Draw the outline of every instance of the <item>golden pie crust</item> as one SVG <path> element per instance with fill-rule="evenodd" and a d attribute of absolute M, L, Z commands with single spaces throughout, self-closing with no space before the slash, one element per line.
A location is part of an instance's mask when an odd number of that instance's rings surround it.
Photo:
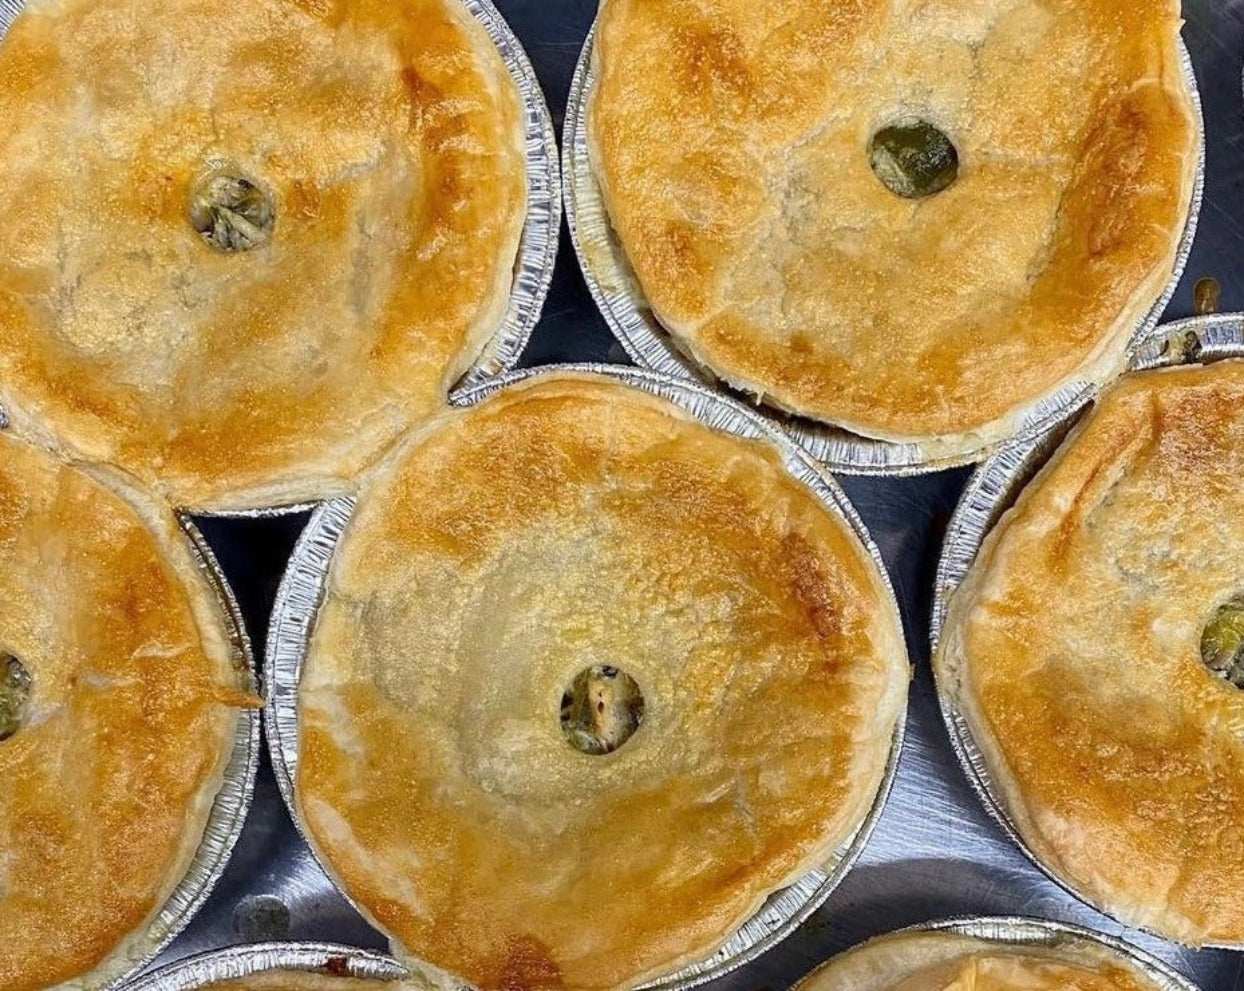
<path fill-rule="evenodd" d="M 900 624 L 884 579 L 851 529 L 786 472 L 776 448 L 715 432 L 662 399 L 599 377 L 561 372 L 512 387 L 474 408 L 449 413 L 404 443 L 369 482 L 337 550 L 301 677 L 297 799 L 309 837 L 346 891 L 404 951 L 483 989 L 624 989 L 707 956 L 776 890 L 826 862 L 866 818 L 883 778 L 910 677 Z M 592 757 L 569 744 L 559 723 L 563 693 L 579 671 L 594 664 L 615 666 L 638 681 L 647 709 L 637 732 L 613 753 Z"/>
<path fill-rule="evenodd" d="M 483 28 L 457 0 L 260 0 L 232 5 L 202 0 L 30 0 L 0 48 L 0 212 L 0 398 L 15 419 L 36 423 L 75 455 L 120 467 L 185 507 L 227 509 L 286 504 L 338 493 L 408 425 L 430 416 L 505 318 L 526 205 L 523 117 L 517 88 Z M 216 169 L 252 182 L 276 208 L 271 238 L 254 250 L 225 253 L 211 246 L 190 222 L 191 192 Z"/>
<path fill-rule="evenodd" d="M 1049 947 L 1034 945 L 1011 946 L 955 933 L 935 932 L 898 933 L 874 939 L 830 961 L 796 986 L 798 991 L 1164 991 L 1161 987 L 1122 956 L 1098 944 L 1080 940 Z"/>
<path fill-rule="evenodd" d="M 1235 827 L 1244 817 L 1244 694 L 1210 672 L 1201 659 L 1201 633 L 1219 606 L 1244 592 L 1240 555 L 1244 541 L 1244 361 L 1131 374 L 1107 393 L 989 536 L 967 578 L 952 597 L 942 642 L 935 660 L 940 685 L 961 707 L 1019 834 L 1045 865 L 1112 915 L 1189 944 L 1244 942 L 1244 852 Z"/>
<path fill-rule="evenodd" d="M 19 659 L 33 677 L 29 708 L 17 733 L 0 744 L 0 983 L 8 991 L 37 991 L 69 980 L 120 976 L 148 946 L 145 932 L 191 864 L 233 748 L 240 706 L 252 704 L 235 669 L 227 629 L 215 594 L 199 570 L 173 514 L 98 475 L 63 463 L 6 433 L 0 433 L 0 648 Z"/>
<path fill-rule="evenodd" d="M 1201 141 L 1191 93 L 1181 67 L 1178 0 L 861 0 L 821 4 L 794 0 L 602 0 L 594 50 L 598 82 L 589 96 L 590 157 L 611 221 L 648 301 L 679 347 L 727 382 L 783 409 L 883 440 L 919 443 L 929 454 L 974 451 L 1013 432 L 1022 414 L 1069 379 L 1104 380 L 1122 368 L 1124 344 L 1168 284 L 1193 194 Z M 946 191 L 922 200 L 905 200 L 887 190 L 871 170 L 868 146 L 878 127 L 915 116 L 945 131 L 959 151 L 960 177 Z"/>

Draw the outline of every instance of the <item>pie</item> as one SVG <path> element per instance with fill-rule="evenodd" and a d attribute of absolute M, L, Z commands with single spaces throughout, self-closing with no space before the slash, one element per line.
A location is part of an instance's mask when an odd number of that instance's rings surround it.
<path fill-rule="evenodd" d="M 929 455 L 977 451 L 1013 433 L 1025 412 L 1069 381 L 1103 381 L 1123 367 L 1125 344 L 1169 283 L 1196 185 L 1201 139 L 1196 104 L 1182 67 L 1178 0 L 860 0 L 822 4 L 795 0 L 602 0 L 593 50 L 597 82 L 588 95 L 589 158 L 614 230 L 652 310 L 680 348 L 725 382 L 784 410 L 884 441 L 916 443 Z"/>
<path fill-rule="evenodd" d="M 982 939 L 949 931 L 911 931 L 877 938 L 830 961 L 798 985 L 798 991 L 1165 991 L 1165 986 L 1155 982 L 1119 953 L 1084 939 L 1043 946 Z"/>
<path fill-rule="evenodd" d="M 301 674 L 296 805 L 312 844 L 344 889 L 407 958 L 425 961 L 484 990 L 625 989 L 709 955 L 774 892 L 826 863 L 854 834 L 876 801 L 905 703 L 909 673 L 898 615 L 882 573 L 850 526 L 789 473 L 776 446 L 715 431 L 663 399 L 602 376 L 565 372 L 542 375 L 418 430 L 375 470 L 337 547 Z"/>
<path fill-rule="evenodd" d="M 184 507 L 223 510 L 282 505 L 338 494 L 409 425 L 431 415 L 505 318 L 526 206 L 523 112 L 517 88 L 481 24 L 456 0 L 258 0 L 237 5 L 200 0 L 30 0 L 0 45 L 0 212 L 10 219 L 0 229 L 0 398 L 9 416 L 82 458 L 117 466 Z"/>
<path fill-rule="evenodd" d="M 1026 844 L 1052 872 L 1119 920 L 1188 944 L 1244 942 L 1244 852 L 1234 825 L 1244 819 L 1244 658 L 1241 551 L 1244 542 L 1244 362 L 1231 360 L 1131 374 L 1106 393 L 986 540 L 966 579 L 953 595 L 935 663 L 940 688 L 962 712 L 1005 808 Z"/>
<path fill-rule="evenodd" d="M 37 991 L 71 981 L 102 983 L 132 968 L 151 947 L 147 930 L 192 864 L 230 757 L 242 707 L 254 707 L 234 663 L 230 637 L 214 591 L 202 575 L 173 514 L 96 472 L 67 465 L 5 432 L 0 432 L 0 934 L 0 986 L 9 991 Z"/>

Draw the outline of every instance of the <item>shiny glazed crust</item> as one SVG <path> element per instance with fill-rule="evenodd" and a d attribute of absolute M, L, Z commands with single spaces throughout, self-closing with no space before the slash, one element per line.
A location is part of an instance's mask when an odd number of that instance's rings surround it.
<path fill-rule="evenodd" d="M 408 425 L 430 415 L 504 319 L 525 211 L 525 153 L 518 91 L 484 30 L 457 0 L 266 0 L 229 5 L 207 0 L 31 0 L 0 48 L 0 209 L 9 220 L 0 229 L 0 397 L 14 418 L 46 426 L 57 443 L 90 460 L 117 465 L 186 507 L 224 509 L 285 504 L 338 493 Z M 210 246 L 189 222 L 191 188 L 215 165 L 250 180 L 271 197 L 277 214 L 271 240 L 253 250 L 227 254 Z"/>
<path fill-rule="evenodd" d="M 26 723 L 0 745 L 0 970 L 0 986 L 9 991 L 37 991 L 69 980 L 116 977 L 145 946 L 146 930 L 191 865 L 233 746 L 240 705 L 247 704 L 215 594 L 200 572 L 172 513 L 81 469 L 60 464 L 46 453 L 0 432 L 0 646 L 23 661 L 34 681 Z"/>
<path fill-rule="evenodd" d="M 952 597 L 943 640 L 935 660 L 942 688 L 958 700 L 1024 841 L 1051 870 L 1119 919 L 1190 944 L 1244 941 L 1244 853 L 1234 825 L 1244 819 L 1244 694 L 1210 673 L 1199 654 L 1202 631 L 1218 606 L 1244 591 L 1238 564 L 1244 541 L 1244 361 L 1132 374 L 1108 392 L 987 540 L 966 581 Z"/>
<path fill-rule="evenodd" d="M 826 861 L 863 821 L 881 782 L 910 677 L 898 617 L 876 566 L 852 531 L 786 472 L 774 448 L 712 431 L 665 401 L 608 380 L 565 372 L 514 387 L 470 410 L 452 412 L 404 444 L 371 478 L 336 554 L 302 676 L 297 796 L 310 839 L 346 890 L 405 951 L 484 989 L 623 989 L 708 955 L 774 891 Z M 647 705 L 643 724 L 618 751 L 589 757 L 569 745 L 559 724 L 562 694 L 577 673 L 592 664 L 615 665 L 638 681 Z"/>
<path fill-rule="evenodd" d="M 1013 946 L 948 932 L 899 933 L 874 939 L 830 961 L 799 984 L 796 991 L 1162 991 L 1157 984 L 1139 972 L 1127 959 L 1105 948 L 1076 939 L 1049 948 L 1029 945 Z"/>
<path fill-rule="evenodd" d="M 678 345 L 727 382 L 787 410 L 884 440 L 918 442 L 934 453 L 973 451 L 1014 431 L 1019 415 L 1072 378 L 1104 380 L 1121 368 L 1124 344 L 1168 283 L 1195 185 L 1200 136 L 1180 61 L 1178 0 L 855 0 L 835 3 L 800 0 L 603 0 L 594 51 L 599 80 L 588 107 L 591 158 L 611 220 L 649 302 Z M 960 177 L 948 190 L 923 200 L 905 200 L 888 191 L 871 171 L 868 142 L 879 127 L 912 116 L 928 120 L 948 134 L 960 153 Z"/>

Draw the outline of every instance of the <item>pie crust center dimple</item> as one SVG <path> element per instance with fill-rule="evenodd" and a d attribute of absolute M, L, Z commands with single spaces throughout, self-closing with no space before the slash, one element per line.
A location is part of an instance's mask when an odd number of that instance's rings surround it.
<path fill-rule="evenodd" d="M 885 187 L 896 195 L 906 199 L 920 199 L 935 195 L 954 183 L 959 173 L 959 153 L 949 137 L 932 123 L 921 119 L 909 119 L 892 122 L 878 129 L 870 139 L 868 151 L 872 170 Z"/>
<path fill-rule="evenodd" d="M 1244 597 L 1237 597 L 1220 605 L 1209 619 L 1203 631 L 1201 641 L 1201 654 L 1203 662 L 1212 674 L 1237 688 L 1244 688 Z"/>
<path fill-rule="evenodd" d="M 24 664 L 14 655 L 6 651 L 0 654 L 0 743 L 14 736 L 24 723 L 33 687 L 33 677 Z"/>
<path fill-rule="evenodd" d="M 587 667 L 577 674 L 564 693 L 561 708 L 561 729 L 572 747 L 586 754 L 603 755 L 616 751 L 631 738 L 643 722 L 646 703 L 640 686 L 629 674 L 613 666 L 597 664 Z"/>
<path fill-rule="evenodd" d="M 241 175 L 239 170 L 226 167 L 216 167 L 206 172 L 195 181 L 190 190 L 189 218 L 193 227 L 210 246 L 224 253 L 246 252 L 270 241 L 275 225 L 276 213 L 272 197 L 257 183 Z"/>

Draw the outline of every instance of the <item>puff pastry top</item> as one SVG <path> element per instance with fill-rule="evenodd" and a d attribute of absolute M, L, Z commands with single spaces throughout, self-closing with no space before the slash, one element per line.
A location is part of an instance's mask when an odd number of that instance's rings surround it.
<path fill-rule="evenodd" d="M 710 430 L 662 399 L 600 378 L 561 373 L 508 389 L 478 407 L 448 414 L 403 445 L 368 484 L 337 551 L 302 676 L 297 801 L 311 840 L 346 890 L 405 951 L 484 989 L 622 989 L 707 955 L 774 891 L 822 862 L 855 831 L 875 799 L 905 699 L 908 670 L 898 618 L 882 578 L 852 530 L 787 473 L 776 450 Z M 598 757 L 574 749 L 559 725 L 563 693 L 578 671 L 595 664 L 616 666 L 638 682 L 647 706 L 640 729 L 618 750 Z"/>
<path fill-rule="evenodd" d="M 48 454 L 0 432 L 0 649 L 19 658 L 31 676 L 31 694 L 23 724 L 0 748 L 0 986 L 9 991 L 34 991 L 94 973 L 114 977 L 127 968 L 129 953 L 190 865 L 232 748 L 242 696 L 220 611 L 171 514 L 115 489 L 90 473 L 55 462 Z"/>
<path fill-rule="evenodd" d="M 877 938 L 832 960 L 798 985 L 798 991 L 1161 991 L 1160 987 L 1117 953 L 1087 941 L 1071 941 L 1051 947 L 1033 946 L 1012 946 L 949 932 L 912 932 Z"/>
<path fill-rule="evenodd" d="M 596 38 L 598 84 L 589 99 L 591 158 L 615 229 L 652 307 L 679 345 L 725 380 L 788 410 L 877 438 L 972 451 L 1012 430 L 1016 416 L 1074 375 L 1102 380 L 1122 364 L 1122 346 L 1168 281 L 1193 192 L 1200 137 L 1180 64 L 1178 0 L 862 0 L 810 3 L 805 0 L 603 0 Z M 959 152 L 959 178 L 949 189 L 921 201 L 889 193 L 871 170 L 868 145 L 879 127 L 915 116 L 945 131 Z"/>
<path fill-rule="evenodd" d="M 254 0 L 239 4 L 203 0 L 30 0 L 0 49 L 0 243 L 0 393 L 8 411 L 46 426 L 55 439 L 82 456 L 118 465 L 187 507 L 224 509 L 295 502 L 337 492 L 405 426 L 429 414 L 504 319 L 525 209 L 524 144 L 518 92 L 484 30 L 456 0 Z M 253 250 L 226 253 L 211 247 L 190 222 L 192 190 L 214 168 L 252 182 L 276 209 L 271 238 Z"/>
<path fill-rule="evenodd" d="M 967 579 L 953 597 L 936 664 L 942 688 L 958 699 L 1024 841 L 1051 869 L 1115 916 L 1188 943 L 1244 941 L 1244 850 L 1235 825 L 1244 819 L 1244 693 L 1212 674 L 1200 658 L 1201 633 L 1219 606 L 1244 592 L 1240 555 L 1244 538 L 1244 361 L 1133 374 L 1110 390 L 989 537 Z"/>

